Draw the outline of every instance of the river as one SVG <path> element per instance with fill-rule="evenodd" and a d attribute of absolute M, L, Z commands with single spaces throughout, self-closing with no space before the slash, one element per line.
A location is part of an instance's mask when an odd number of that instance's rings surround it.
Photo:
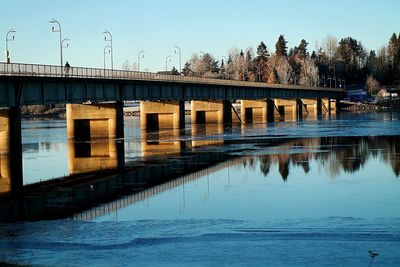
<path fill-rule="evenodd" d="M 150 188 L 126 195 L 63 219 L 5 224 L 0 226 L 0 246 L 3 260 L 8 262 L 46 266 L 301 266 L 368 266 L 371 260 L 368 250 L 378 251 L 372 266 L 400 266 L 400 113 L 343 113 L 319 120 L 224 126 L 200 126 L 192 128 L 189 123 L 183 131 L 163 131 L 144 136 L 140 130 L 138 118 L 128 116 L 125 121 L 124 155 L 126 164 L 131 166 L 152 158 L 173 160 L 183 150 L 199 149 L 199 153 L 225 153 L 230 160 L 214 164 L 194 174 L 166 182 L 169 186 Z M 22 124 L 24 183 L 31 184 L 70 174 L 81 169 L 72 167 L 68 152 L 71 147 L 67 141 L 65 120 L 24 120 Z"/>

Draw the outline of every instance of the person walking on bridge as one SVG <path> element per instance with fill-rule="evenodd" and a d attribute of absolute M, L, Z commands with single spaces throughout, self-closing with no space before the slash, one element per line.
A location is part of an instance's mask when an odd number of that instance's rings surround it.
<path fill-rule="evenodd" d="M 65 77 L 68 77 L 70 69 L 70 65 L 67 60 L 66 63 L 64 67 Z"/>

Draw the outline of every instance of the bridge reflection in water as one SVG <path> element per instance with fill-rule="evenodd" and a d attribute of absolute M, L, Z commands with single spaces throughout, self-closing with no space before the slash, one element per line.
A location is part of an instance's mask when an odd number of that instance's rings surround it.
<path fill-rule="evenodd" d="M 95 140 L 89 143 L 69 142 L 69 165 L 71 176 L 25 186 L 21 196 L 1 203 L 1 221 L 48 219 L 71 217 L 78 219 L 92 219 L 145 199 L 151 196 L 179 186 L 230 166 L 244 166 L 254 168 L 258 165 L 260 171 L 267 177 L 270 173 L 272 166 L 276 165 L 280 175 L 284 181 L 288 181 L 291 166 L 301 166 L 306 174 L 310 169 L 310 161 L 315 161 L 326 170 L 329 177 L 334 177 L 343 172 L 357 172 L 371 158 L 379 158 L 391 165 L 394 174 L 398 177 L 400 173 L 400 147 L 398 137 L 340 137 L 296 139 L 272 139 L 250 141 L 252 148 L 244 151 L 232 149 L 221 149 L 220 144 L 224 144 L 224 148 L 243 142 L 224 140 L 219 136 L 226 130 L 216 125 L 213 127 L 199 127 L 192 130 L 193 135 L 190 141 L 181 141 L 178 134 L 166 135 L 161 134 L 151 135 L 151 141 L 145 138 L 152 134 L 143 135 L 142 146 L 143 160 L 139 162 L 127 162 L 124 169 L 118 169 L 120 154 L 116 140 Z M 2 192 L 9 190 L 9 161 L 2 153 L 1 162 Z M 201 140 L 206 134 L 212 137 L 214 132 L 216 137 L 209 140 Z M 108 203 L 95 208 L 91 208 L 101 203 Z"/>

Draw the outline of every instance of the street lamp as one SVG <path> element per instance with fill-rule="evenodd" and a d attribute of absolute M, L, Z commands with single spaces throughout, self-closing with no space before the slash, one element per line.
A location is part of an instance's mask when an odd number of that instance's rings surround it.
<path fill-rule="evenodd" d="M 106 59 L 105 61 L 106 54 L 110 54 L 111 50 L 111 46 L 109 45 L 108 45 L 104 47 L 103 56 L 104 70 L 106 67 L 106 62 L 105 64 Z"/>
<path fill-rule="evenodd" d="M 66 42 L 70 41 L 71 40 L 67 37 L 63 39 L 61 43 L 62 48 L 68 48 L 69 46 L 69 44 L 67 43 L 64 45 L 64 42 Z"/>
<path fill-rule="evenodd" d="M 7 36 L 11 33 L 15 33 L 16 32 L 13 28 L 9 30 L 6 35 L 6 52 L 5 50 L 6 63 L 9 64 L 10 62 L 9 52 L 8 47 L 8 42 L 10 41 L 14 41 L 14 34 L 11 39 Z"/>
<path fill-rule="evenodd" d="M 104 30 L 103 34 L 107 34 L 109 35 L 109 39 L 108 40 L 106 35 L 104 38 L 104 39 L 106 42 L 110 42 L 110 46 L 111 62 L 111 68 L 113 71 L 113 50 L 112 39 L 112 35 L 109 31 L 105 30 Z"/>
<path fill-rule="evenodd" d="M 144 52 L 145 54 L 144 50 L 141 50 L 138 54 L 138 71 L 140 71 L 140 59 L 143 58 L 144 58 Z"/>
<path fill-rule="evenodd" d="M 181 50 L 179 46 L 175 45 L 176 50 L 174 52 L 176 53 L 174 54 L 179 53 L 179 70 L 180 74 L 182 70 L 181 67 Z"/>
<path fill-rule="evenodd" d="M 58 25 L 58 29 L 55 29 L 54 25 L 52 28 L 52 32 L 59 32 L 59 39 L 60 51 L 61 65 L 62 68 L 63 64 L 63 53 L 62 48 L 63 50 L 62 43 L 62 34 L 61 25 L 58 21 L 53 18 L 51 21 L 48 21 L 53 24 L 57 24 Z"/>
<path fill-rule="evenodd" d="M 168 71 L 168 61 L 171 62 L 171 57 L 173 56 L 169 55 L 166 57 L 166 71 Z"/>

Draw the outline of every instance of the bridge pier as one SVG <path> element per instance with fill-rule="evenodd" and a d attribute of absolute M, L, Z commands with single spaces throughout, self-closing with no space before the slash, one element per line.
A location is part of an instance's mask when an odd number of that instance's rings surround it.
<path fill-rule="evenodd" d="M 123 121 L 123 103 L 119 101 L 118 102 L 109 104 L 66 104 L 67 126 L 67 135 L 69 139 L 72 138 L 78 141 L 88 141 L 92 138 L 123 138 L 124 134 Z"/>
<path fill-rule="evenodd" d="M 70 174 L 82 173 L 96 171 L 104 169 L 120 169 L 124 167 L 124 142 L 116 139 L 121 139 L 124 137 L 123 118 L 123 103 L 119 100 L 118 102 L 109 104 L 67 104 L 67 136 L 69 140 L 68 147 L 69 171 Z"/>
<path fill-rule="evenodd" d="M 185 120 L 185 112 L 184 101 L 140 101 L 140 125 L 143 130 L 152 130 L 156 131 L 160 129 L 179 129 L 184 128 Z"/>
<path fill-rule="evenodd" d="M 273 99 L 266 99 L 264 100 L 241 100 L 241 115 L 243 123 L 250 123 L 257 122 L 264 123 L 268 122 L 279 121 L 282 117 Z"/>
<path fill-rule="evenodd" d="M 225 123 L 240 122 L 240 119 L 237 114 L 232 105 L 228 100 L 203 101 L 195 100 L 191 100 L 191 120 L 192 124 L 218 124 Z"/>
<path fill-rule="evenodd" d="M 21 132 L 21 113 L 19 107 L 11 107 L 7 109 L 0 109 L 0 194 L 6 193 L 7 194 L 17 195 L 22 189 L 23 183 L 22 147 Z"/>
<path fill-rule="evenodd" d="M 285 121 L 297 121 L 298 117 L 298 112 L 301 111 L 302 113 L 302 106 L 297 99 L 276 99 L 275 98 L 274 103 L 277 108 L 279 113 Z"/>
<path fill-rule="evenodd" d="M 338 101 L 335 99 L 323 98 L 319 100 L 321 101 L 319 105 L 321 106 L 321 113 L 323 114 L 327 113 L 329 114 L 336 113 L 337 107 L 336 102 Z"/>

